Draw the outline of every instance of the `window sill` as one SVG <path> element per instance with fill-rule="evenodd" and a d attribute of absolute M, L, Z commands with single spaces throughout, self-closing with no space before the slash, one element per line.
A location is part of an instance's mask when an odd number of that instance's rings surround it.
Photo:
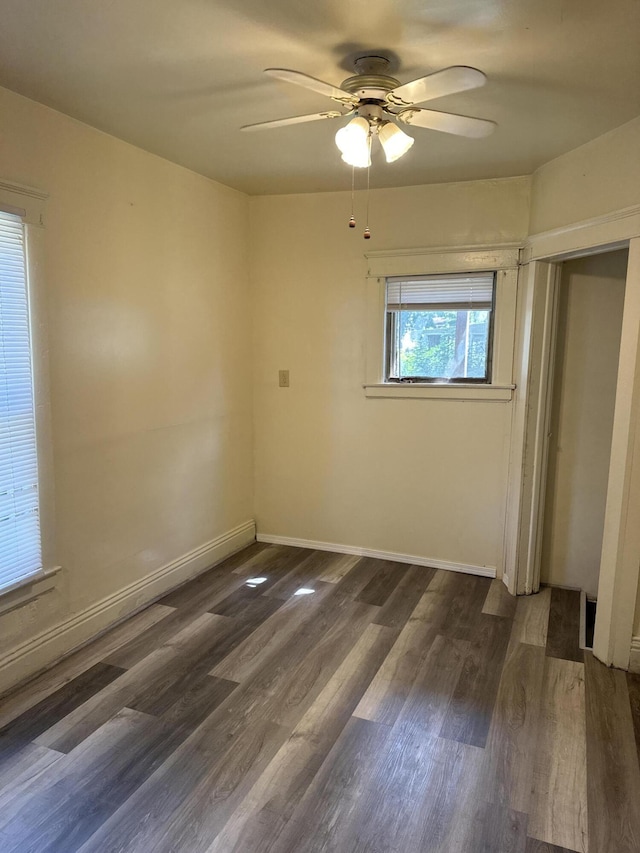
<path fill-rule="evenodd" d="M 436 399 L 455 401 L 508 402 L 512 400 L 515 385 L 488 385 L 457 383 L 380 383 L 363 385 L 366 397 L 401 399 L 411 398 Z"/>
<path fill-rule="evenodd" d="M 56 577 L 62 568 L 56 567 L 51 569 L 43 570 L 16 583 L 0 591 L 0 615 L 23 605 L 54 588 L 56 584 Z"/>

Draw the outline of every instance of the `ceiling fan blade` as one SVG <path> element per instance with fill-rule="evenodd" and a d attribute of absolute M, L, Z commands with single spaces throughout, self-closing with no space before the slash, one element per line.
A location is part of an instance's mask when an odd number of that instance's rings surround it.
<path fill-rule="evenodd" d="M 494 121 L 425 109 L 412 108 L 403 110 L 395 116 L 398 120 L 409 125 L 435 130 L 446 133 L 473 138 L 478 138 L 490 135 L 497 126 Z"/>
<path fill-rule="evenodd" d="M 465 66 L 453 66 L 399 86 L 388 93 L 386 97 L 387 103 L 399 106 L 404 106 L 422 103 L 426 101 L 467 90 L 483 86 L 487 80 L 484 73 L 476 69 Z"/>
<path fill-rule="evenodd" d="M 241 130 L 246 131 L 250 131 L 266 129 L 314 121 L 322 119 L 328 119 L 339 118 L 353 114 L 353 111 L 345 113 L 334 111 L 329 111 L 320 113 L 308 115 L 302 115 L 276 120 L 263 122 L 242 126 Z"/>
<path fill-rule="evenodd" d="M 358 98 L 351 94 L 330 84 L 294 70 L 275 68 L 268 68 L 263 72 L 273 77 L 298 85 L 326 96 L 345 104 L 351 105 L 358 103 Z"/>

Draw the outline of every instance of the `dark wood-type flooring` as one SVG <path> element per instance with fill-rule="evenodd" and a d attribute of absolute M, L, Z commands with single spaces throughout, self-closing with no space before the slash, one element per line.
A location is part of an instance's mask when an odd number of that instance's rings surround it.
<path fill-rule="evenodd" d="M 606 668 L 578 647 L 578 594 L 547 588 L 535 596 L 512 599 L 499 581 L 427 568 L 301 549 L 254 544 L 97 639 L 0 702 L 0 852 L 5 853 L 170 853 L 433 853 L 638 853 L 640 849 L 640 678 Z"/>

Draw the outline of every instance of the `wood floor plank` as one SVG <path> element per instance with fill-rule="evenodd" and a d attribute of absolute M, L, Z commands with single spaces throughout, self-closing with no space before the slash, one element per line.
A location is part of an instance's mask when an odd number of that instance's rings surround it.
<path fill-rule="evenodd" d="M 546 647 L 549 619 L 549 614 L 551 598 L 551 587 L 544 587 L 536 594 L 517 597 L 515 614 L 513 620 L 512 643 L 521 643 Z"/>
<path fill-rule="evenodd" d="M 99 662 L 110 663 L 106 658 L 114 651 L 124 645 L 154 624 L 173 612 L 172 608 L 156 604 L 149 607 L 109 630 L 82 648 L 66 657 L 54 666 L 39 675 L 0 700 L 0 729 L 12 720 Z"/>
<path fill-rule="evenodd" d="M 445 619 L 453 601 L 460 592 L 458 581 L 460 574 L 443 570 L 436 570 L 435 574 L 411 615 L 411 619 L 425 622 L 442 624 Z"/>
<path fill-rule="evenodd" d="M 533 788 L 529 814 L 528 834 L 533 838 L 583 853 L 587 853 L 589 833 L 587 819 L 587 778 L 584 665 L 575 661 L 546 657 L 541 700 L 540 726 L 534 768 Z"/>
<path fill-rule="evenodd" d="M 527 841 L 525 849 L 525 853 L 576 853 L 576 851 L 569 850 L 568 848 L 561 847 L 531 838 L 527 838 Z"/>
<path fill-rule="evenodd" d="M 15 803 L 24 798 L 25 794 L 37 779 L 54 763 L 63 757 L 62 753 L 30 743 L 23 744 L 5 760 L 0 760 L 0 813 L 7 815 L 14 810 Z"/>
<path fill-rule="evenodd" d="M 419 671 L 426 658 L 437 635 L 437 626 L 411 619 L 402 630 L 395 643 L 376 674 L 353 714 L 360 718 L 391 725 L 395 722 L 416 680 Z"/>
<path fill-rule="evenodd" d="M 46 811 L 51 818 L 64 824 L 69 807 L 64 798 L 77 788 L 82 807 L 88 811 L 88 823 L 83 813 L 72 816 L 73 824 L 85 820 L 82 837 L 88 837 L 153 771 L 217 707 L 221 699 L 220 680 L 205 677 L 197 687 L 181 698 L 162 718 L 162 725 L 151 722 L 148 716 L 124 709 L 80 746 L 78 750 L 68 755 L 32 746 L 39 754 L 0 796 L 0 814 L 15 814 L 33 800 L 33 793 L 38 794 L 37 809 Z M 63 833 L 60 847 L 53 841 L 53 849 L 68 851 L 74 848 Z M 44 838 L 39 834 L 35 843 L 37 851 L 45 851 Z M 124 758 L 110 754 L 117 749 L 123 751 Z M 61 763 L 49 772 L 49 765 L 61 759 Z M 26 839 L 22 829 L 18 834 L 22 844 Z M 31 812 L 27 809 L 27 823 L 32 823 Z M 91 796 L 86 797 L 85 782 L 89 787 Z"/>
<path fill-rule="evenodd" d="M 513 618 L 517 604 L 517 597 L 510 594 L 501 578 L 492 580 L 482 609 L 482 613 L 509 618 Z"/>
<path fill-rule="evenodd" d="M 337 583 L 347 574 L 351 571 L 351 570 L 361 558 L 357 555 L 341 554 L 331 553 L 331 560 L 322 573 L 318 576 L 318 580 L 328 583 Z"/>
<path fill-rule="evenodd" d="M 109 720 L 117 712 L 135 702 L 138 697 L 151 693 L 160 692 L 170 687 L 175 674 L 185 668 L 193 650 L 201 648 L 202 642 L 210 642 L 219 636 L 218 632 L 224 632 L 227 619 L 209 614 L 203 614 L 169 641 L 134 667 L 128 670 L 117 680 L 86 701 L 38 737 L 37 742 L 42 745 L 68 753 Z"/>
<path fill-rule="evenodd" d="M 418 602 L 435 575 L 436 570 L 422 566 L 409 566 L 401 580 L 381 608 L 375 620 L 377 624 L 395 628 L 402 628 L 410 617 Z"/>
<path fill-rule="evenodd" d="M 384 746 L 389 733 L 389 727 L 352 717 L 347 723 L 340 736 L 296 809 L 283 834 L 273 849 L 274 853 L 324 853 L 330 851 L 348 851 L 351 845 L 347 845 L 345 837 L 350 830 L 349 819 L 365 789 L 369 773 L 379 752 Z M 245 853 L 257 853 L 258 849 Z"/>
<path fill-rule="evenodd" d="M 640 850 L 640 768 L 638 763 L 629 695 L 625 673 L 607 667 L 596 660 L 591 652 L 585 652 L 586 723 L 588 783 L 589 839 L 592 850 L 614 850 L 618 853 L 629 853 Z"/>
<path fill-rule="evenodd" d="M 456 573 L 452 582 L 455 593 L 452 598 L 448 612 L 442 621 L 442 633 L 447 636 L 461 640 L 473 639 L 482 620 L 491 619 L 482 613 L 482 608 L 488 592 L 491 582 L 488 578 Z"/>
<path fill-rule="evenodd" d="M 283 577 L 303 560 L 312 553 L 312 549 L 274 545 L 267 545 L 266 548 L 249 560 L 235 567 L 232 571 L 244 578 L 255 576 Z"/>
<path fill-rule="evenodd" d="M 194 615 L 209 610 L 221 599 L 243 585 L 245 581 L 243 578 L 221 567 L 217 566 L 161 599 L 161 603 L 180 610 L 187 609 Z"/>
<path fill-rule="evenodd" d="M 293 569 L 285 575 L 266 587 L 261 586 L 263 593 L 268 596 L 286 600 L 296 593 L 300 588 L 315 588 L 315 582 L 320 580 L 320 576 L 330 569 L 335 562 L 335 556 L 331 552 L 314 550 L 307 556 Z"/>
<path fill-rule="evenodd" d="M 279 600 L 271 601 L 262 594 L 262 588 L 244 585 L 223 599 L 214 606 L 210 608 L 208 612 L 232 618 L 243 617 L 250 611 L 257 613 L 265 611 L 270 615 L 283 603 Z"/>
<path fill-rule="evenodd" d="M 228 586 L 222 590 L 218 588 L 217 593 L 200 598 L 197 606 L 187 606 L 177 609 L 163 621 L 156 624 L 105 660 L 108 662 L 128 669 L 137 665 L 164 644 L 169 643 L 184 630 L 188 630 L 190 625 L 211 606 L 215 607 L 215 602 L 223 598 L 228 590 Z M 277 604 L 253 602 L 242 610 L 245 636 L 250 633 L 249 624 L 253 621 L 254 627 L 266 618 L 277 608 Z M 236 575 L 230 575 L 234 589 L 245 582 L 241 579 L 236 579 Z M 217 660 L 222 660 L 224 656 L 221 652 Z M 225 653 L 228 654 L 231 649 L 227 648 Z"/>
<path fill-rule="evenodd" d="M 508 806 L 516 812 L 527 813 L 530 806 L 540 710 L 540 699 L 544 674 L 545 650 L 540 646 L 533 646 L 519 643 L 510 647 L 503 668 L 485 750 L 485 776 L 487 787 L 485 796 L 495 803 Z"/>
<path fill-rule="evenodd" d="M 245 565 L 270 547 L 267 543 L 254 541 L 240 550 L 229 556 L 217 564 L 216 568 L 220 568 L 226 571 L 233 571 L 238 568 L 242 569 Z"/>
<path fill-rule="evenodd" d="M 116 666 L 126 669 L 130 669 L 136 666 L 145 658 L 156 651 L 161 646 L 169 642 L 183 631 L 188 629 L 195 619 L 201 614 L 199 607 L 197 613 L 186 608 L 174 609 L 163 619 L 159 621 L 104 658 L 104 662 Z M 201 611 L 205 613 L 206 609 Z"/>
<path fill-rule="evenodd" d="M 281 746 L 287 734 L 283 729 L 260 717 L 254 703 L 246 701 L 246 694 L 234 694 L 205 720 L 121 805 L 82 846 L 81 853 L 147 853 L 151 850 L 197 852 L 206 849 Z"/>
<path fill-rule="evenodd" d="M 373 558 L 363 558 L 363 561 L 370 561 L 376 565 L 376 572 L 370 581 L 357 596 L 356 600 L 362 603 L 379 606 L 384 605 L 403 579 L 409 569 L 407 565 L 385 560 L 380 560 Z"/>
<path fill-rule="evenodd" d="M 223 616 L 234 618 L 241 615 L 246 611 L 247 607 L 258 599 L 262 597 L 262 591 L 259 587 L 243 585 L 221 600 L 216 604 L 208 609 L 208 612 Z"/>
<path fill-rule="evenodd" d="M 447 797 L 445 792 L 449 786 L 461 793 L 468 784 L 478 778 L 479 752 L 462 744 L 415 736 L 409 729 L 397 740 L 389 739 L 384 760 L 378 759 L 377 767 L 367 791 L 370 804 L 356 823 L 357 843 L 353 846 L 354 853 L 363 853 L 382 840 L 381 849 L 393 849 L 392 845 L 399 849 L 416 853 L 424 851 L 443 851 L 451 848 L 451 838 L 455 831 L 455 801 Z"/>
<path fill-rule="evenodd" d="M 469 651 L 469 642 L 460 640 L 454 640 L 438 635 L 433 642 L 425 659 L 419 668 L 412 686 L 406 699 L 399 710 L 394 726 L 397 729 L 419 729 L 423 736 L 436 737 L 441 730 L 449 709 L 451 698 L 458 684 L 464 663 Z"/>
<path fill-rule="evenodd" d="M 325 552 L 298 549 L 302 554 L 297 553 L 282 555 L 278 553 L 271 560 L 264 559 L 261 565 L 259 583 L 251 583 L 252 578 L 243 579 L 242 585 L 220 601 L 213 607 L 209 608 L 210 612 L 231 617 L 235 617 L 242 614 L 247 604 L 254 599 L 264 596 L 269 596 L 284 600 L 303 584 L 298 578 L 313 576 L 313 558 L 320 558 L 326 563 Z M 282 590 L 291 589 L 283 595 Z M 276 590 L 275 594 L 271 596 L 272 590 Z"/>
<path fill-rule="evenodd" d="M 42 774 L 35 793 L 23 804 L 18 806 L 10 820 L 2 823 L 2 831 L 9 840 L 6 853 L 21 851 L 45 852 L 63 850 L 67 853 L 73 853 L 129 798 L 175 748 L 184 736 L 184 731 L 170 727 L 154 718 L 129 709 L 124 709 L 86 740 L 78 751 L 65 757 Z"/>
<path fill-rule="evenodd" d="M 484 615 L 480 627 L 476 629 L 476 636 L 470 646 L 440 731 L 440 736 L 480 747 L 485 747 L 502 672 L 511 630 L 510 622 L 503 618 Z"/>
<path fill-rule="evenodd" d="M 137 693 L 126 706 L 147 714 L 165 718 L 172 712 L 178 711 L 185 702 L 190 703 L 198 696 L 204 683 L 212 689 L 207 699 L 212 709 L 222 702 L 238 686 L 236 682 L 217 678 L 208 675 L 209 656 L 205 653 L 185 667 L 186 661 L 180 660 L 175 667 L 171 666 L 171 670 L 166 681 L 160 682 L 154 679 L 147 690 Z"/>
<path fill-rule="evenodd" d="M 233 601 L 234 592 L 241 600 L 243 595 L 248 599 L 261 594 L 267 588 L 283 577 L 309 553 L 306 549 L 291 549 L 291 553 L 283 553 L 283 549 L 260 545 L 259 549 L 247 548 L 162 599 L 163 603 L 171 603 L 174 607 L 190 610 L 193 615 L 208 611 L 217 613 L 217 604 L 230 597 Z M 258 574 L 267 578 L 261 588 L 249 589 L 246 584 L 247 579 Z M 222 614 L 233 616 L 238 612 L 239 608 L 235 612 Z"/>
<path fill-rule="evenodd" d="M 527 837 L 527 815 L 513 810 L 504 805 L 480 802 L 476 807 L 473 820 L 468 822 L 467 832 L 463 842 L 455 849 L 462 853 L 526 853 Z"/>
<path fill-rule="evenodd" d="M 461 849 L 456 839 L 459 819 L 477 800 L 481 751 L 463 744 L 424 736 L 416 729 L 394 727 L 373 759 L 366 764 L 358 798 L 339 826 L 329 832 L 326 846 L 317 846 L 315 833 L 310 835 L 310 842 L 303 850 L 344 850 L 350 853 L 364 853 L 368 851 L 402 851 L 408 853 L 439 853 Z M 456 798 L 447 795 L 447 791 L 456 791 Z"/>
<path fill-rule="evenodd" d="M 379 567 L 377 560 L 366 558 L 359 558 L 350 571 L 345 574 L 335 585 L 335 593 L 346 597 L 357 598 L 377 574 Z"/>
<path fill-rule="evenodd" d="M 117 679 L 125 670 L 103 663 L 96 663 L 90 668 L 62 686 L 25 711 L 0 731 L 0 752 L 4 739 L 27 741 L 35 740 L 41 734 Z"/>
<path fill-rule="evenodd" d="M 73 824 L 81 821 L 81 813 L 95 814 L 94 808 L 87 808 L 98 790 L 104 794 L 109 790 L 103 786 L 110 769 L 122 762 L 121 746 L 125 743 L 127 753 L 143 740 L 143 734 L 149 724 L 159 727 L 159 723 L 153 719 L 125 709 L 83 744 L 73 757 L 66 755 L 42 774 L 32 787 L 31 796 L 16 803 L 10 816 L 5 813 L 0 816 L 0 825 L 5 835 L 13 841 L 6 850 L 32 850 L 45 851 L 62 846 L 63 838 L 67 850 L 73 851 L 83 842 L 82 830 L 79 837 L 73 838 Z M 114 778 L 120 774 L 116 770 Z"/>
<path fill-rule="evenodd" d="M 627 672 L 627 687 L 629 692 L 631 712 L 632 716 L 638 759 L 640 765 L 640 674 Z"/>
<path fill-rule="evenodd" d="M 264 660 L 275 653 L 277 649 L 283 647 L 302 626 L 321 606 L 323 601 L 334 589 L 332 584 L 316 582 L 313 595 L 290 598 L 221 661 L 212 670 L 210 674 L 242 683 L 250 678 L 252 674 L 262 667 Z"/>
<path fill-rule="evenodd" d="M 271 658 L 266 660 L 261 668 L 248 683 L 252 691 L 264 694 L 263 711 L 272 721 L 284 726 L 295 725 L 323 688 L 344 659 L 365 628 L 374 618 L 378 608 L 346 599 L 335 602 L 327 598 L 327 609 L 318 611 L 301 632 L 297 634 Z"/>
<path fill-rule="evenodd" d="M 582 662 L 584 655 L 579 646 L 580 616 L 580 591 L 552 587 L 551 595 L 547 641 L 547 655 L 557 658 Z"/>
<path fill-rule="evenodd" d="M 284 739 L 284 730 L 266 721 L 262 721 L 244 730 L 236 739 L 232 750 L 228 751 L 178 808 L 174 809 L 170 820 L 164 823 L 161 837 L 163 846 L 171 850 L 187 850 L 191 853 L 205 853 L 238 804 L 245 798 L 253 783 L 272 759 Z M 142 844 L 126 849 L 146 851 L 148 847 Z"/>
<path fill-rule="evenodd" d="M 207 853 L 242 853 L 256 849 L 266 853 L 277 843 L 293 812 L 348 720 L 354 707 L 392 645 L 396 632 L 388 628 L 372 624 L 367 626 L 351 652 L 329 681 L 326 687 L 306 713 L 215 840 Z"/>
<path fill-rule="evenodd" d="M 437 571 L 413 610 L 398 639 L 354 713 L 363 719 L 392 725 L 397 718 L 440 631 L 456 593 L 456 582 L 458 575 L 451 572 Z M 435 658 L 423 674 L 421 683 L 424 687 L 424 679 L 432 677 L 439 670 L 437 666 L 438 645 Z M 453 653 L 462 648 L 459 644 L 454 644 Z M 451 675 L 457 677 L 457 670 Z"/>
<path fill-rule="evenodd" d="M 174 728 L 179 728 L 180 732 L 192 731 L 220 705 L 228 698 L 238 685 L 234 682 L 206 675 L 187 690 L 160 715 L 160 719 Z"/>

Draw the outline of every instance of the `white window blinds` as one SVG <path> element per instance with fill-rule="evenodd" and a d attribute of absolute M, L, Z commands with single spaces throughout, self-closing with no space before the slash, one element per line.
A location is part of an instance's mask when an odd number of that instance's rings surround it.
<path fill-rule="evenodd" d="M 24 228 L 20 218 L 0 211 L 0 592 L 40 570 L 42 566 L 39 516 L 37 463 L 28 297 L 26 275 Z"/>
<path fill-rule="evenodd" d="M 437 275 L 406 277 L 392 277 L 387 279 L 387 310 L 393 311 L 404 310 L 463 310 L 486 310 L 492 307 L 493 298 L 494 276 L 493 272 L 487 273 L 479 273 L 448 275 Z"/>

